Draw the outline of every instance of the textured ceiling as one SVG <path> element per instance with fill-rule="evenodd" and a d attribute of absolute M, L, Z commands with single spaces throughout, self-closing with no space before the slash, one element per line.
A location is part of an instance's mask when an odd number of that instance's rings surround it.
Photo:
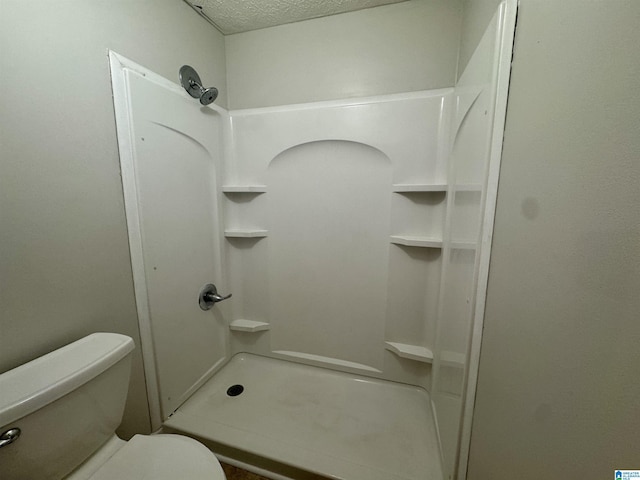
<path fill-rule="evenodd" d="M 319 17 L 388 4 L 401 2 L 406 0 L 184 0 L 211 22 L 224 34 L 232 34 Z"/>

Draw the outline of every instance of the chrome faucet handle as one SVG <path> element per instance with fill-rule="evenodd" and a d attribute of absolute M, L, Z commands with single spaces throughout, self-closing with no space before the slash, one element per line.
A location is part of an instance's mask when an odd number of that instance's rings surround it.
<path fill-rule="evenodd" d="M 224 295 L 220 295 L 217 290 L 216 286 L 213 284 L 208 284 L 203 287 L 200 293 L 199 298 L 199 305 L 202 310 L 208 310 L 212 308 L 214 304 L 230 298 L 233 294 Z"/>
<path fill-rule="evenodd" d="M 232 295 L 233 294 L 229 294 L 225 296 L 221 296 L 220 294 L 216 294 L 210 292 L 205 294 L 205 300 L 211 301 L 215 303 L 222 301 L 231 297 Z"/>
<path fill-rule="evenodd" d="M 12 428 L 0 434 L 0 448 L 8 445 L 12 443 L 18 439 L 22 431 L 18 428 Z"/>

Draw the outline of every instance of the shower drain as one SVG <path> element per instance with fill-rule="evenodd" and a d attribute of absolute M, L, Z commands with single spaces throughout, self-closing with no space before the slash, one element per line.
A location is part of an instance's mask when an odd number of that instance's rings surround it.
<path fill-rule="evenodd" d="M 240 395 L 244 390 L 244 389 L 243 385 L 237 384 L 232 386 L 227 389 L 227 395 L 233 397 Z"/>

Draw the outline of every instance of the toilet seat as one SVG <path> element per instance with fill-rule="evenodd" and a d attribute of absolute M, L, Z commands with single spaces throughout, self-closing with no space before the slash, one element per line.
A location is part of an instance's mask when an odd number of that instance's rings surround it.
<path fill-rule="evenodd" d="M 140 480 L 144 479 L 165 480 L 185 479 L 194 480 L 226 480 L 220 464 L 214 455 L 205 446 L 190 438 L 179 435 L 161 434 L 159 435 L 136 435 L 121 448 L 88 479 L 91 480 Z"/>

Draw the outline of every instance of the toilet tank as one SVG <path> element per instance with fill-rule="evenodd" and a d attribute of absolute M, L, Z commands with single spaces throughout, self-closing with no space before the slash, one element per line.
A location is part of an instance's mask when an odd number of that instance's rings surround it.
<path fill-rule="evenodd" d="M 0 434 L 17 427 L 22 433 L 13 443 L 0 447 L 0 477 L 4 480 L 58 480 L 67 475 L 112 437 L 121 421 L 128 389 L 133 341 L 127 336 L 110 333 L 95 333 L 0 375 Z"/>

